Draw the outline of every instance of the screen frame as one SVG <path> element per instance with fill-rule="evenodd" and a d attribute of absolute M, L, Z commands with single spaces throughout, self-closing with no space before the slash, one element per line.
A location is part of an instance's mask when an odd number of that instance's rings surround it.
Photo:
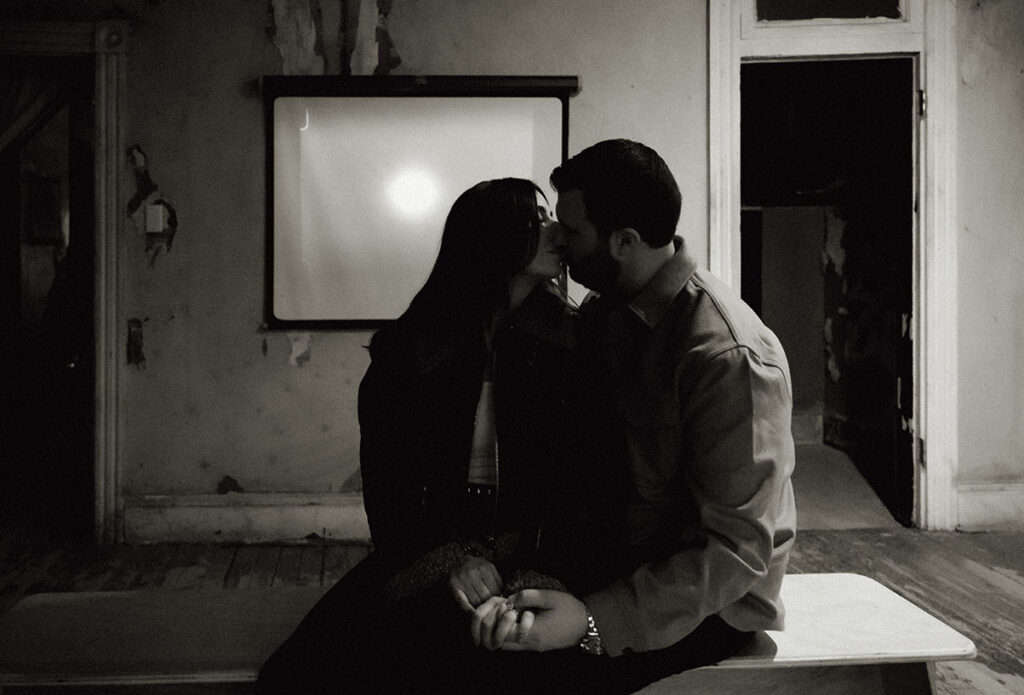
<path fill-rule="evenodd" d="M 280 97 L 377 97 L 400 98 L 431 97 L 527 97 L 556 98 L 561 102 L 561 143 L 560 162 L 564 162 L 568 155 L 569 98 L 579 91 L 578 77 L 574 76 L 347 76 L 286 76 L 274 75 L 261 78 L 264 113 L 265 143 L 265 250 L 264 328 L 298 330 L 307 329 L 355 329 L 376 328 L 389 323 L 394 319 L 283 319 L 274 315 L 275 185 L 274 134 L 274 101 Z"/>

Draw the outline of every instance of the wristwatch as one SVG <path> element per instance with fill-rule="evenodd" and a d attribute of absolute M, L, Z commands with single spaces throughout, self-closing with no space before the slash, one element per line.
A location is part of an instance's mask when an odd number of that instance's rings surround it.
<path fill-rule="evenodd" d="M 587 630 L 580 640 L 579 646 L 585 653 L 593 655 L 601 655 L 605 654 L 602 644 L 601 638 L 594 619 L 589 609 L 590 608 L 586 608 Z"/>

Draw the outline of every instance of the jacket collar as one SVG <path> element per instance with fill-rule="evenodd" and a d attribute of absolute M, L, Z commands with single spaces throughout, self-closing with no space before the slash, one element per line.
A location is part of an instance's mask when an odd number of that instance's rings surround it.
<path fill-rule="evenodd" d="M 652 329 L 658 325 L 677 295 L 689 281 L 696 269 L 696 264 L 686 251 L 685 243 L 682 238 L 676 237 L 673 242 L 676 248 L 675 254 L 654 276 L 635 298 L 628 304 L 628 308 L 647 326 Z"/>

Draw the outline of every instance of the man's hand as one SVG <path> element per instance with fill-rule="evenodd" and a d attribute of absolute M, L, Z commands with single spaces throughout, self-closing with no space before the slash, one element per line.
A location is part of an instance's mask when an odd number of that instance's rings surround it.
<path fill-rule="evenodd" d="M 571 594 L 562 591 L 535 589 L 526 589 L 508 597 L 509 613 L 517 613 L 521 616 L 515 630 L 505 631 L 507 619 L 499 616 L 493 621 L 492 642 L 501 635 L 500 649 L 514 651 L 520 650 L 545 651 L 572 647 L 577 645 L 588 627 L 586 606 Z M 487 643 L 486 636 L 481 642 Z"/>
<path fill-rule="evenodd" d="M 482 557 L 473 556 L 469 558 L 458 568 L 452 571 L 449 578 L 449 586 L 458 604 L 464 611 L 471 613 L 490 598 L 501 593 L 502 580 L 495 566 L 489 561 Z"/>

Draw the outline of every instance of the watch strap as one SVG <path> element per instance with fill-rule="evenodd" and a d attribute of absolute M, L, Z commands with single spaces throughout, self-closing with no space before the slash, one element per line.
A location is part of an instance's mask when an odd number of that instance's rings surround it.
<path fill-rule="evenodd" d="M 587 628 L 579 643 L 579 647 L 586 653 L 594 655 L 601 655 L 605 653 L 602 644 L 601 638 L 593 616 L 589 609 L 585 607 L 586 608 Z"/>

